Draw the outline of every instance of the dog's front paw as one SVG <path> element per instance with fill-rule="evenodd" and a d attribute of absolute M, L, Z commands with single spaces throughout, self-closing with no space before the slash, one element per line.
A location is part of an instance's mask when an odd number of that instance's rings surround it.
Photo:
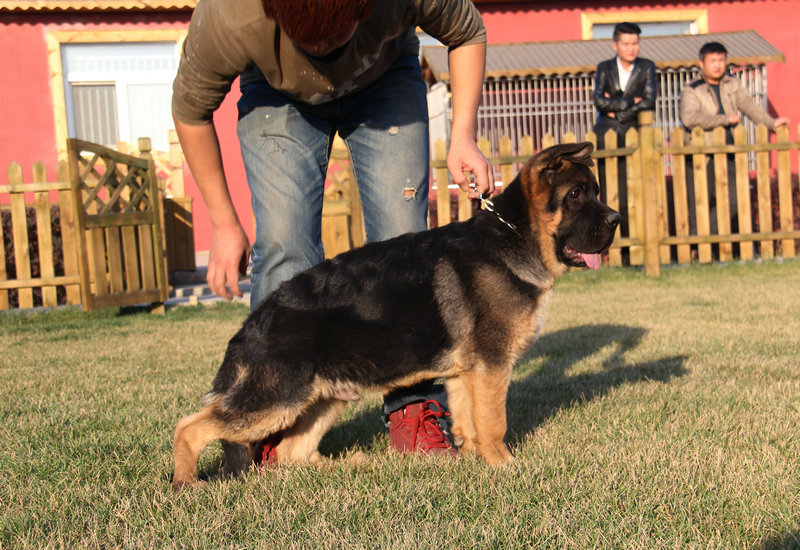
<path fill-rule="evenodd" d="M 361 451 L 356 451 L 351 455 L 347 457 L 347 463 L 352 465 L 356 465 L 360 466 L 368 464 L 370 460 L 369 456 L 365 453 Z"/>
<path fill-rule="evenodd" d="M 498 445 L 488 445 L 483 447 L 479 450 L 479 454 L 491 467 L 496 467 L 512 463 L 515 460 L 505 444 L 502 443 Z"/>
<path fill-rule="evenodd" d="M 314 450 L 308 457 L 307 462 L 315 466 L 323 466 L 332 463 L 332 459 L 328 457 L 323 456 L 318 450 Z"/>
<path fill-rule="evenodd" d="M 202 487 L 208 484 L 206 481 L 202 481 L 198 479 L 177 479 L 173 478 L 171 485 L 173 490 L 177 492 L 181 491 L 185 489 Z"/>

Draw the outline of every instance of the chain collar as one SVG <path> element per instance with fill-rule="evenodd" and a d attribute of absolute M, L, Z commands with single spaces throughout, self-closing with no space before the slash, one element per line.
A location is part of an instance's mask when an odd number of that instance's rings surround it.
<path fill-rule="evenodd" d="M 517 229 L 515 225 L 505 220 L 494 208 L 493 202 L 489 199 L 484 198 L 477 189 L 473 188 L 473 196 L 481 201 L 482 207 L 490 212 L 494 213 L 497 218 L 509 228 L 515 231 Z"/>

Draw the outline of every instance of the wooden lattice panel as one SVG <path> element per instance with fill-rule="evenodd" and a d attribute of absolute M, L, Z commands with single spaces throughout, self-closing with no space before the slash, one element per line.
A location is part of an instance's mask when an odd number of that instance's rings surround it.
<path fill-rule="evenodd" d="M 161 200 L 152 159 L 135 157 L 80 140 L 70 140 L 71 181 L 76 202 L 80 206 L 77 216 L 80 236 L 82 289 L 84 309 L 147 303 L 160 303 L 166 299 L 167 289 L 161 221 Z"/>

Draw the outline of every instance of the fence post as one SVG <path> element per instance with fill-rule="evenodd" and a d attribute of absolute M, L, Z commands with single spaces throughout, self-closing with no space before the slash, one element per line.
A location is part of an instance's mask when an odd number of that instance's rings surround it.
<path fill-rule="evenodd" d="M 39 257 L 39 276 L 44 279 L 52 280 L 55 276 L 55 269 L 53 239 L 51 220 L 51 206 L 48 190 L 34 193 L 35 200 L 34 206 L 37 228 L 37 234 Z M 42 305 L 46 307 L 58 306 L 56 286 L 48 285 L 42 287 Z M 46 167 L 39 161 L 34 164 L 33 171 L 33 183 L 47 183 Z"/>
<path fill-rule="evenodd" d="M 25 198 L 23 193 L 13 193 L 10 198 L 12 223 L 13 229 L 12 233 L 15 255 L 16 279 L 28 280 L 32 277 Z M 33 296 L 32 289 L 27 287 L 18 289 L 19 308 L 24 309 L 33 308 Z M 8 180 L 11 185 L 21 187 L 23 182 L 21 165 L 15 162 L 9 167 Z"/>
<path fill-rule="evenodd" d="M 642 186 L 642 207 L 640 211 L 644 221 L 644 234 L 642 238 L 644 245 L 644 263 L 646 275 L 660 276 L 660 263 L 658 241 L 658 228 L 657 211 L 658 191 L 656 183 L 657 172 L 653 123 L 654 115 L 653 111 L 641 111 L 639 115 L 639 140 Z"/>
<path fill-rule="evenodd" d="M 501 177 L 504 187 L 507 187 L 513 180 L 515 176 L 513 164 L 509 161 L 501 161 L 499 164 Z M 513 145 L 511 139 L 507 136 L 503 136 L 499 141 L 498 147 L 499 157 L 511 157 L 513 154 Z"/>
<path fill-rule="evenodd" d="M 64 276 L 79 276 L 77 243 L 76 221 L 75 217 L 76 207 L 73 203 L 74 197 L 71 189 L 59 190 L 59 208 L 61 229 Z M 67 303 L 73 305 L 81 305 L 81 284 L 65 285 Z M 67 160 L 60 160 L 57 166 L 57 181 L 62 182 L 70 182 L 69 166 Z"/>
<path fill-rule="evenodd" d="M 731 215 L 729 195 L 730 182 L 728 168 L 727 153 L 714 153 L 709 160 L 710 166 L 713 167 L 714 182 L 709 182 L 716 190 L 716 214 L 715 218 L 717 229 L 717 235 L 731 235 Z M 721 262 L 730 261 L 733 257 L 731 242 L 720 242 L 718 246 L 718 257 Z M 726 145 L 725 129 L 721 127 L 713 128 L 712 134 L 713 144 Z"/>
<path fill-rule="evenodd" d="M 735 172 L 738 214 L 738 230 L 740 234 L 752 234 L 752 215 L 748 161 L 747 151 L 735 152 Z M 744 241 L 739 243 L 741 260 L 752 260 L 754 256 L 754 245 L 752 241 Z M 746 130 L 744 124 L 738 124 L 733 129 L 734 144 L 746 146 L 747 140 Z"/>
<path fill-rule="evenodd" d="M 163 196 L 159 188 L 154 159 L 152 153 L 152 146 L 151 139 L 147 137 L 139 137 L 138 142 L 139 156 L 148 161 L 148 174 L 151 186 L 150 188 L 154 196 L 151 197 L 154 214 L 154 234 L 152 238 L 154 257 L 155 285 L 160 291 L 162 301 L 151 304 L 150 313 L 163 315 L 165 311 L 164 301 L 166 301 L 169 291 L 167 277 L 166 238 L 164 227 L 164 219 Z"/>
<path fill-rule="evenodd" d="M 770 152 L 765 150 L 756 153 L 756 172 L 757 181 L 759 233 L 769 233 L 773 231 L 771 192 L 771 187 L 769 169 Z M 774 241 L 770 239 L 760 241 L 760 257 L 766 259 L 770 259 L 774 257 Z M 769 139 L 768 130 L 765 125 L 759 124 L 756 128 L 756 143 L 760 145 L 769 143 Z"/>
<path fill-rule="evenodd" d="M 89 265 L 90 238 L 85 229 L 85 206 L 83 200 L 80 163 L 79 159 L 80 151 L 75 139 L 68 139 L 67 144 L 71 192 L 73 197 L 72 204 L 74 211 L 73 218 L 76 230 L 76 250 L 78 262 L 78 271 L 80 279 L 80 302 L 84 311 L 89 311 L 93 309 L 92 276 Z"/>
<path fill-rule="evenodd" d="M 778 189 L 780 221 L 780 231 L 786 232 L 790 232 L 794 229 L 793 224 L 793 211 L 791 181 L 791 167 L 790 150 L 779 151 L 777 154 L 778 160 Z M 794 258 L 796 254 L 794 239 L 783 239 L 781 242 L 781 258 Z M 776 129 L 777 139 L 778 143 L 789 143 L 789 126 L 788 124 Z"/>
<path fill-rule="evenodd" d="M 645 265 L 645 218 L 647 214 L 644 208 L 645 203 L 643 191 L 644 181 L 641 147 L 641 132 L 636 128 L 629 128 L 622 136 L 624 148 L 633 150 L 631 154 L 627 154 L 623 157 L 625 161 L 621 185 L 627 189 L 627 213 L 629 217 L 628 231 L 631 242 L 629 249 L 630 265 L 634 266 Z"/>

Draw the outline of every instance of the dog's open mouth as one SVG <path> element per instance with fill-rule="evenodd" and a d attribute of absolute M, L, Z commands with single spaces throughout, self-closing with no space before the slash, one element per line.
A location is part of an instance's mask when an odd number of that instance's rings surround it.
<path fill-rule="evenodd" d="M 576 267 L 580 267 L 584 266 L 593 269 L 598 269 L 601 265 L 601 259 L 599 254 L 595 253 L 591 254 L 587 253 L 582 253 L 568 246 L 564 246 L 564 255 L 570 264 Z"/>

